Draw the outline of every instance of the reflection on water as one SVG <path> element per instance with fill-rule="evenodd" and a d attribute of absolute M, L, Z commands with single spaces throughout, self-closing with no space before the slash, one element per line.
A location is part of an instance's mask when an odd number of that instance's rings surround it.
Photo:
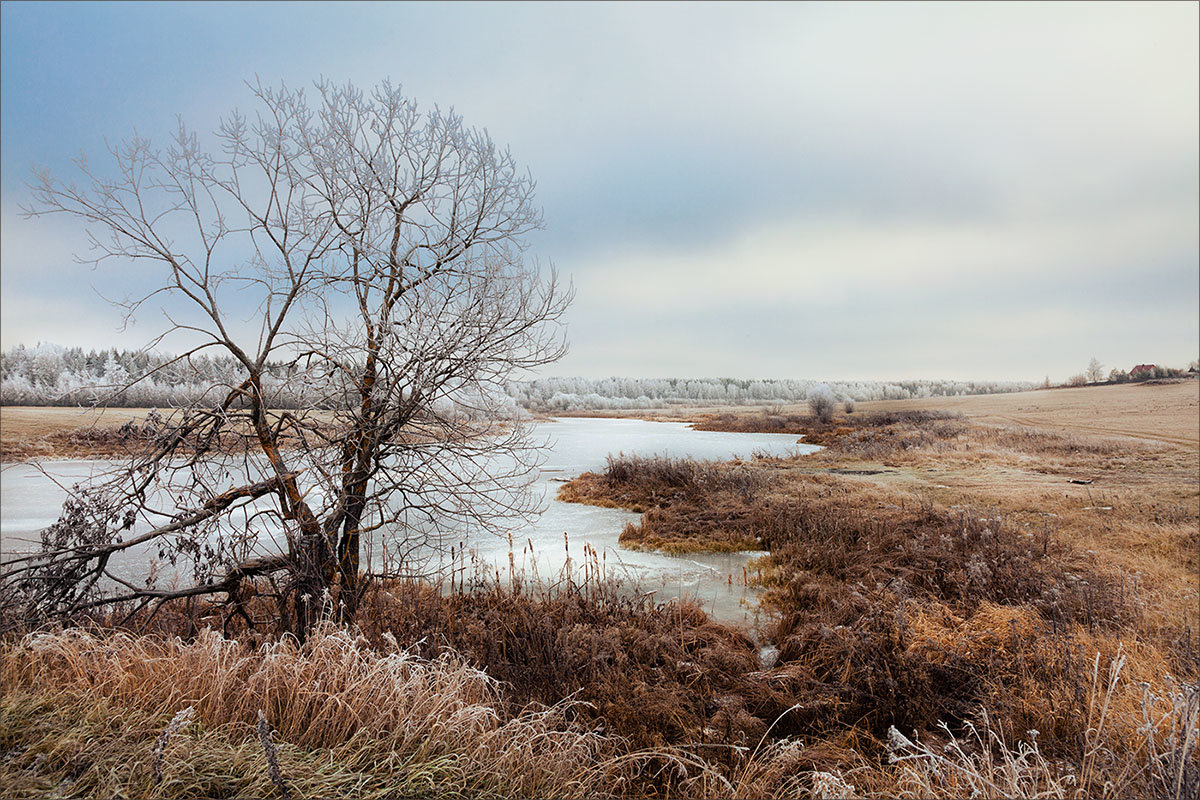
<path fill-rule="evenodd" d="M 745 601 L 753 591 L 742 585 L 743 566 L 758 553 L 668 555 L 624 550 L 617 545 L 621 530 L 641 515 L 627 511 L 558 502 L 552 498 L 561 482 L 586 471 L 603 469 L 608 454 L 649 455 L 725 460 L 758 452 L 774 455 L 815 451 L 817 446 L 798 444 L 795 435 L 693 431 L 685 424 L 622 419 L 572 418 L 539 424 L 537 433 L 550 438 L 550 446 L 535 490 L 544 493 L 546 509 L 536 521 L 514 533 L 511 549 L 508 539 L 466 530 L 453 536 L 457 564 L 470 563 L 507 577 L 511 561 L 518 574 L 549 579 L 562 574 L 568 558 L 579 579 L 583 576 L 585 552 L 590 549 L 603 575 L 639 582 L 641 592 L 653 592 L 656 602 L 688 594 L 718 618 L 732 622 L 748 620 L 753 613 Z M 0 546 L 6 558 L 38 541 L 38 532 L 55 521 L 67 487 L 87 478 L 108 464 L 91 461 L 55 461 L 44 465 L 51 478 L 29 465 L 5 465 L 0 475 Z M 122 578 L 141 581 L 148 568 L 150 552 L 131 553 L 119 567 Z M 452 566 L 448 552 L 429 553 L 445 571 Z"/>

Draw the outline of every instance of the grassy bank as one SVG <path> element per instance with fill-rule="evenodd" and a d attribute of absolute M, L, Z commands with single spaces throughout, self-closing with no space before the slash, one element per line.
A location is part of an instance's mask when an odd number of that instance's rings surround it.
<path fill-rule="evenodd" d="M 860 657 L 890 623 L 859 619 L 855 633 L 877 635 L 846 659 L 848 633 L 824 635 L 825 644 L 762 669 L 745 634 L 713 623 L 693 606 L 648 607 L 607 585 L 479 589 L 469 594 L 446 594 L 422 584 L 374 585 L 359 628 L 323 627 L 305 642 L 242 629 L 224 636 L 178 607 L 153 620 L 154 631 L 140 633 L 97 626 L 11 636 L 3 642 L 0 780 L 13 797 L 357 797 L 438 796 L 915 797 L 1190 797 L 1195 793 L 1198 697 L 1166 675 L 1161 654 L 1126 646 L 1077 626 L 1036 638 L 1037 615 L 1027 609 L 982 604 L 969 618 L 931 614 L 925 606 L 897 612 L 904 631 L 868 667 Z M 914 720 L 936 696 L 945 726 Z M 968 691 L 956 675 L 966 670 L 984 683 Z M 1016 717 L 1010 701 L 1019 694 L 1028 709 Z"/>

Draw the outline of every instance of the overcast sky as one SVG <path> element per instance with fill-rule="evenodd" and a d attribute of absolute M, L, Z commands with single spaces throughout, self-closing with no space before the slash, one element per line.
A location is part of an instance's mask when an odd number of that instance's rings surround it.
<path fill-rule="evenodd" d="M 388 77 L 421 103 L 451 106 L 510 149 L 535 177 L 547 225 L 532 249 L 573 279 L 578 295 L 569 317 L 571 353 L 546 374 L 701 377 L 1060 379 L 1081 371 L 1094 354 L 1108 367 L 1148 362 L 1184 365 L 1200 351 L 1198 3 L 668 4 L 69 4 L 5 2 L 0 11 L 2 174 L 2 347 L 50 340 L 64 345 L 136 347 L 153 337 L 159 322 L 150 314 L 122 334 L 119 314 L 98 297 L 120 286 L 120 265 L 89 269 L 71 261 L 85 246 L 79 225 L 65 218 L 23 220 L 18 213 L 35 163 L 69 179 L 71 158 L 83 152 L 100 161 L 105 144 L 137 132 L 162 141 L 179 116 L 208 130 L 230 109 L 251 107 L 245 80 L 304 85 L 322 77 L 370 86 Z"/>

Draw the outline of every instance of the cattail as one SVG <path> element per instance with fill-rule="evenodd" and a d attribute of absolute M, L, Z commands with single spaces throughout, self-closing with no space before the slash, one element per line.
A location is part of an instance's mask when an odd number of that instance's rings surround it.
<path fill-rule="evenodd" d="M 170 737 L 193 719 L 195 715 L 194 707 L 188 707 L 177 712 L 164 730 L 156 740 L 153 748 L 152 769 L 155 784 L 161 783 L 163 779 L 162 770 L 162 759 L 164 751 Z"/>
<path fill-rule="evenodd" d="M 509 558 L 510 574 L 510 584 L 515 590 L 516 586 L 516 575 L 513 537 L 510 531 L 508 535 L 509 550 L 508 554 Z"/>
<path fill-rule="evenodd" d="M 290 793 L 284 781 L 279 768 L 276 749 L 272 739 L 272 730 L 261 708 L 258 712 L 257 729 L 268 765 L 268 774 L 272 782 L 285 800 L 291 797 Z"/>

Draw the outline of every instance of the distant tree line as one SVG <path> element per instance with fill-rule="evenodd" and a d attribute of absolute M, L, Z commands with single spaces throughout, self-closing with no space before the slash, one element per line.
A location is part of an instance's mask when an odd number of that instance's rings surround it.
<path fill-rule="evenodd" d="M 119 407 L 173 407 L 225 392 L 237 369 L 231 358 L 197 355 L 184 362 L 170 356 L 133 350 L 87 350 L 42 343 L 34 347 L 18 346 L 0 355 L 0 402 L 6 405 L 91 405 L 99 403 Z M 675 405 L 754 405 L 807 403 L 814 393 L 827 393 L 840 402 L 1001 393 L 1031 389 L 1035 384 L 1022 382 L 930 380 L 827 382 L 800 380 L 675 379 L 551 377 L 505 383 L 505 391 L 513 401 L 510 407 L 548 411 L 601 410 L 619 408 L 659 408 Z M 281 386 L 303 386 L 293 380 L 298 364 L 271 364 L 264 379 Z M 302 389 L 292 388 L 276 395 L 279 408 L 306 407 Z"/>
<path fill-rule="evenodd" d="M 1188 374 L 1188 370 L 1180 368 L 1172 368 L 1159 365 L 1144 365 L 1141 369 L 1136 368 L 1128 372 L 1118 368 L 1110 371 L 1108 380 L 1115 383 L 1134 382 L 1156 379 L 1181 377 Z"/>
<path fill-rule="evenodd" d="M 0 405 L 43 406 L 101 406 L 142 408 L 173 408 L 211 400 L 219 402 L 237 382 L 240 365 L 230 357 L 194 355 L 187 359 L 135 350 L 87 350 L 43 343 L 33 347 L 18 346 L 0 355 Z M 322 408 L 330 402 L 329 385 L 310 373 L 306 377 L 303 363 L 267 363 L 262 380 L 275 409 Z M 436 412 L 461 417 L 476 417 L 486 405 L 475 390 L 459 390 L 433 402 Z M 514 398 L 502 396 L 487 398 L 491 406 L 510 416 L 521 413 Z"/>
<path fill-rule="evenodd" d="M 1034 383 L 936 380 L 825 382 L 810 380 L 671 379 L 604 378 L 599 379 L 550 377 L 506 384 L 506 390 L 522 407 L 539 410 L 600 410 L 612 408 L 658 408 L 674 405 L 761 405 L 806 403 L 817 393 L 829 395 L 839 401 L 862 401 L 1012 392 L 1034 388 Z"/>
<path fill-rule="evenodd" d="M 79 347 L 67 348 L 52 344 L 42 343 L 34 347 L 18 346 L 0 355 L 0 396 L 4 405 L 26 405 L 39 406 L 103 404 L 120 407 L 170 407 L 188 404 L 227 392 L 238 367 L 232 358 L 197 354 L 186 359 L 134 350 L 85 350 Z M 286 377 L 297 369 L 295 365 L 269 364 L 266 369 L 269 382 L 282 386 Z M 281 408 L 301 408 L 305 399 L 293 391 L 276 395 Z"/>

